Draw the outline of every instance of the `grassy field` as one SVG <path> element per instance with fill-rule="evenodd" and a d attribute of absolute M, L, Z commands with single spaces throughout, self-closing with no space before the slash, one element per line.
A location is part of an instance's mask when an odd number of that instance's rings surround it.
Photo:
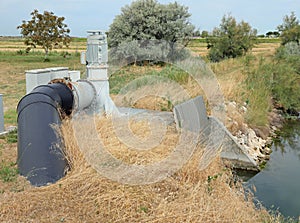
<path fill-rule="evenodd" d="M 116 183 L 98 175 L 84 159 L 76 144 L 70 120 L 66 120 L 62 128 L 62 132 L 66 145 L 66 152 L 73 168 L 65 178 L 55 184 L 40 188 L 32 188 L 26 180 L 18 175 L 16 166 L 17 146 L 16 131 L 0 138 L 0 219 L 4 222 L 146 222 L 280 222 L 280 218 L 271 217 L 264 209 L 256 209 L 251 200 L 245 201 L 244 191 L 239 183 L 235 183 L 234 179 L 229 170 L 225 168 L 218 159 L 214 160 L 210 166 L 202 172 L 198 170 L 196 161 L 203 152 L 203 148 L 199 147 L 195 156 L 183 169 L 166 180 L 152 185 L 140 186 L 129 186 Z M 18 38 L 0 38 L 0 74 L 1 92 L 4 96 L 5 126 L 16 125 L 16 105 L 25 93 L 25 70 L 49 67 L 68 67 L 72 70 L 79 70 L 84 74 L 85 66 L 80 64 L 80 57 L 79 52 L 85 50 L 85 39 L 76 39 L 71 44 L 70 49 L 61 49 L 50 53 L 50 62 L 43 62 L 43 53 L 40 48 L 28 54 L 24 54 L 24 47 Z M 245 90 L 245 84 L 252 66 L 257 67 L 261 58 L 271 60 L 279 41 L 269 42 L 265 40 L 256 44 L 250 56 L 237 59 L 230 59 L 217 64 L 211 64 L 212 70 L 216 73 L 224 95 L 227 101 L 236 101 L 241 104 L 248 100 L 252 103 L 256 94 L 252 94 Z M 111 93 L 117 94 L 124 85 L 139 76 L 156 74 L 163 75 L 176 79 L 186 88 L 196 95 L 201 93 L 190 80 L 182 77 L 183 72 L 170 67 L 151 66 L 147 67 L 126 67 L 110 78 Z M 105 126 L 108 128 L 98 128 L 99 135 L 103 136 L 112 153 L 120 153 L 118 145 L 109 119 L 101 119 L 97 121 L 98 126 Z M 171 110 L 167 99 L 159 102 L 150 98 L 139 106 L 161 110 Z M 189 48 L 197 55 L 206 56 L 207 50 L 204 41 L 195 40 L 190 43 Z M 168 132 L 166 140 L 176 140 L 178 134 L 173 126 Z M 160 150 L 167 150 L 174 141 L 166 141 L 166 145 Z M 262 112 L 269 109 L 269 101 L 265 102 L 257 101 L 265 104 Z M 132 123 L 139 129 L 145 128 L 142 123 Z M 265 125 L 264 112 L 260 124 Z M 129 154 L 123 153 L 124 159 L 129 159 Z M 253 76 L 250 82 L 259 81 Z M 247 121 L 247 117 L 243 117 L 243 121 Z M 262 89 L 261 94 L 267 93 Z"/>

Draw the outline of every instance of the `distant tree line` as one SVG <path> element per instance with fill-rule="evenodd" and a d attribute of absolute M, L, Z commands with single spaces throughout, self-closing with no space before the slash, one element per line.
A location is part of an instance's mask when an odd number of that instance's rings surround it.
<path fill-rule="evenodd" d="M 155 0 L 136 0 L 121 9 L 121 14 L 116 16 L 108 31 L 108 36 L 109 46 L 114 48 L 119 47 L 123 54 L 146 53 L 138 51 L 140 47 L 144 47 L 144 51 L 147 50 L 146 44 L 150 41 L 165 41 L 163 48 L 168 48 L 169 52 L 177 56 L 180 54 L 175 54 L 179 44 L 183 48 L 187 46 L 190 40 L 195 36 L 205 38 L 209 49 L 209 60 L 216 62 L 228 58 L 234 58 L 246 54 L 253 46 L 257 37 L 257 30 L 252 28 L 250 24 L 244 21 L 239 22 L 231 15 L 227 15 L 223 16 L 220 25 L 212 30 L 212 32 L 196 30 L 194 25 L 190 23 L 190 14 L 187 7 L 176 2 L 172 3 L 164 4 L 159 3 Z M 40 45 L 45 51 L 46 57 L 51 49 L 66 46 L 70 43 L 71 39 L 69 35 L 70 30 L 64 22 L 65 17 L 58 17 L 52 12 L 46 11 L 42 14 L 35 10 L 31 13 L 32 18 L 28 21 L 24 21 L 17 28 L 21 30 L 21 33 L 25 40 L 24 43 L 28 46 L 27 51 Z M 283 46 L 291 41 L 299 46 L 300 36 L 300 23 L 293 11 L 290 15 L 286 15 L 283 19 L 283 23 L 277 27 L 277 31 L 270 31 L 259 37 L 280 37 Z"/>

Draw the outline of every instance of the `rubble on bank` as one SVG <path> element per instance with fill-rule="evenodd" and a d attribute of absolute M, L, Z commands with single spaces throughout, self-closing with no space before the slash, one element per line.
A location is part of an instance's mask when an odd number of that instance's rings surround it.
<path fill-rule="evenodd" d="M 270 158 L 271 151 L 272 137 L 276 136 L 275 132 L 280 128 L 283 121 L 283 117 L 275 110 L 271 112 L 270 117 L 270 126 L 265 126 L 261 128 L 251 128 L 247 123 L 246 125 L 245 116 L 247 112 L 247 104 L 245 103 L 241 106 L 232 100 L 231 102 L 226 102 L 227 118 L 226 122 L 226 126 L 233 135 L 235 139 L 241 146 L 245 147 L 249 154 L 257 163 L 260 166 L 264 165 Z"/>

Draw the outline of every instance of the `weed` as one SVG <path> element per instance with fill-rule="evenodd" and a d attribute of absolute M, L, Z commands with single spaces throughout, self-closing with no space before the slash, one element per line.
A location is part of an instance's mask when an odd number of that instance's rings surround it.
<path fill-rule="evenodd" d="M 18 172 L 17 168 L 15 167 L 16 165 L 15 163 L 11 163 L 7 164 L 2 163 L 0 166 L 0 179 L 4 182 L 11 182 L 15 180 L 17 176 Z"/>
<path fill-rule="evenodd" d="M 268 162 L 264 161 L 263 162 L 259 164 L 259 167 L 261 170 L 265 168 L 267 163 Z"/>
<path fill-rule="evenodd" d="M 268 114 L 272 106 L 271 98 L 272 98 L 272 81 L 273 76 L 272 71 L 273 68 L 271 64 L 266 63 L 262 57 L 258 62 L 258 65 L 255 66 L 256 61 L 246 60 L 244 62 L 245 66 L 244 71 L 246 73 L 245 88 L 244 96 L 248 106 L 248 110 L 246 115 L 246 119 L 251 125 L 260 126 L 264 126 L 268 124 Z"/>
<path fill-rule="evenodd" d="M 208 176 L 207 180 L 208 186 L 207 190 L 208 188 L 208 193 L 210 194 L 213 190 L 212 182 L 216 180 L 218 177 L 222 176 L 222 173 L 217 173 L 219 174 L 216 174 L 212 176 Z"/>
<path fill-rule="evenodd" d="M 18 138 L 17 130 L 13 130 L 15 131 L 11 131 L 11 132 L 7 134 L 6 138 L 6 142 L 10 144 L 15 143 L 18 141 L 17 136 Z"/>
<path fill-rule="evenodd" d="M 143 206 L 141 206 L 139 210 L 141 212 L 148 213 L 149 209 L 147 207 Z"/>

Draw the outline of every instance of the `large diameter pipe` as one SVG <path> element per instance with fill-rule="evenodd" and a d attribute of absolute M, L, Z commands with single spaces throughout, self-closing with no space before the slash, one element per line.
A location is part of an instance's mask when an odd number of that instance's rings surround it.
<path fill-rule="evenodd" d="M 65 84 L 59 83 L 54 84 L 44 85 L 36 87 L 33 91 L 22 98 L 19 103 L 17 108 L 18 114 L 18 166 L 20 174 L 26 177 L 32 185 L 41 186 L 55 182 L 64 176 L 66 171 L 67 163 L 62 151 L 62 143 L 53 125 L 60 125 L 62 116 L 71 114 L 73 105 L 73 96 L 72 92 Z"/>

